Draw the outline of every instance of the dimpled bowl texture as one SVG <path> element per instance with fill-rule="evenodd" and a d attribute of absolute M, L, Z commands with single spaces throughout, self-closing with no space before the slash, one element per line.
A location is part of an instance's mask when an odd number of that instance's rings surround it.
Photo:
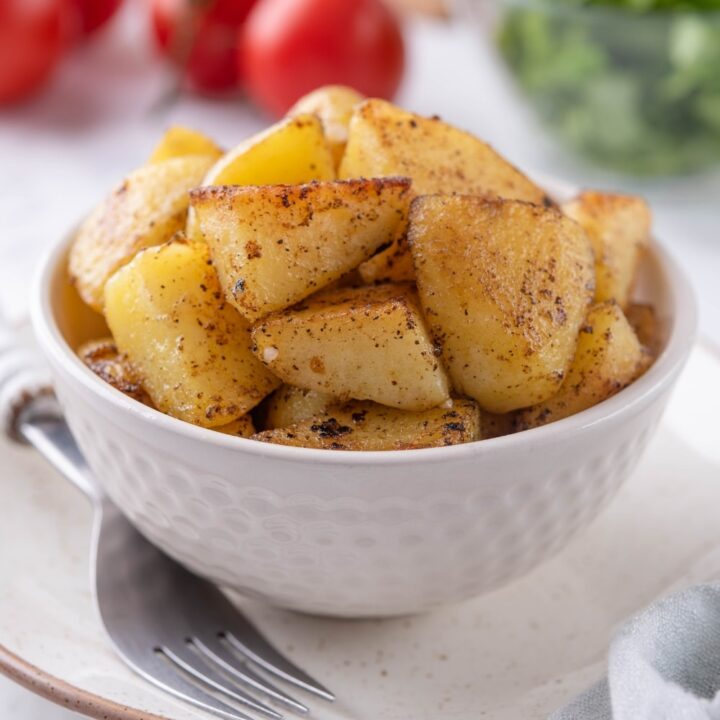
<path fill-rule="evenodd" d="M 72 352 L 82 341 L 108 333 L 101 319 L 82 306 L 65 273 L 70 236 L 47 257 L 36 284 L 33 314 L 36 333 L 53 373 L 56 390 L 72 430 L 91 467 L 117 505 L 147 538 L 194 572 L 251 597 L 308 613 L 353 617 L 384 616 L 419 612 L 485 593 L 527 572 L 560 550 L 574 534 L 593 519 L 628 477 L 652 435 L 694 339 L 696 316 L 692 290 L 666 253 L 657 244 L 643 261 L 638 296 L 655 304 L 663 326 L 663 352 L 645 376 L 607 401 L 568 419 L 510 436 L 452 447 L 388 452 L 340 452 L 276 446 L 217 433 L 175 420 L 122 395 L 90 372 Z"/>

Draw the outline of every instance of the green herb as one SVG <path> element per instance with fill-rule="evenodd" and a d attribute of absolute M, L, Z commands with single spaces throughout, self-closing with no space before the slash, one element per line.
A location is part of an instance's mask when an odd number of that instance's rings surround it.
<path fill-rule="evenodd" d="M 544 5 L 509 8 L 499 34 L 500 49 L 520 84 L 535 103 L 542 118 L 573 146 L 596 161 L 632 174 L 653 175 L 688 173 L 720 163 L 720 15 L 683 11 L 720 9 L 720 0 L 548 0 Z"/>

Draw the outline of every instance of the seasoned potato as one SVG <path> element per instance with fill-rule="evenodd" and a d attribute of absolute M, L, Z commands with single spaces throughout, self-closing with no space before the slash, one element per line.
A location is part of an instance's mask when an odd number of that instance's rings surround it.
<path fill-rule="evenodd" d="M 451 408 L 438 408 L 417 412 L 404 411 L 369 402 L 352 402 L 345 405 L 332 407 L 325 413 L 314 418 L 306 419 L 288 427 L 259 433 L 253 437 L 261 441 L 293 446 L 339 450 L 359 450 L 370 451 L 412 449 L 453 445 L 480 439 L 480 420 L 478 407 L 472 400 L 454 400 Z"/>
<path fill-rule="evenodd" d="M 500 437 L 516 432 L 517 428 L 517 412 L 502 414 L 496 414 L 485 411 L 481 411 L 480 417 L 481 433 L 481 438 L 486 439 Z"/>
<path fill-rule="evenodd" d="M 645 370 L 646 362 L 641 344 L 619 306 L 613 300 L 592 307 L 580 331 L 576 354 L 565 381 L 557 394 L 548 400 L 521 412 L 518 417 L 518 428 L 525 429 L 548 423 L 580 412 L 608 398 L 635 380 Z"/>
<path fill-rule="evenodd" d="M 152 406 L 152 402 L 143 387 L 140 377 L 126 357 L 119 352 L 113 338 L 104 338 L 83 344 L 77 351 L 78 355 L 85 365 L 103 380 L 119 391 L 148 406 Z"/>
<path fill-rule="evenodd" d="M 255 428 L 252 419 L 249 415 L 244 415 L 229 424 L 216 427 L 211 429 L 224 434 L 246 438 L 252 437 L 255 433 Z"/>
<path fill-rule="evenodd" d="M 166 131 L 150 156 L 148 163 L 157 163 L 173 158 L 191 155 L 201 155 L 210 156 L 217 159 L 224 153 L 210 138 L 199 132 L 182 126 L 173 126 Z"/>
<path fill-rule="evenodd" d="M 336 167 L 340 164 L 348 138 L 348 127 L 354 107 L 364 99 L 362 95 L 351 88 L 340 85 L 329 85 L 317 89 L 298 100 L 288 113 L 289 117 L 304 114 L 316 114 L 321 120 L 329 146 L 333 155 Z"/>
<path fill-rule="evenodd" d="M 546 400 L 557 392 L 573 358 L 578 333 L 593 294 L 593 252 L 585 232 L 557 210 L 515 201 L 493 200 L 463 196 L 425 196 L 412 201 L 409 237 L 417 274 L 420 297 L 432 332 L 457 392 L 476 399 L 484 410 L 501 414 Z"/>
<path fill-rule="evenodd" d="M 69 273 L 82 299 L 95 310 L 102 311 L 104 285 L 112 273 L 128 261 L 140 250 L 166 242 L 178 231 L 184 229 L 189 201 L 188 191 L 199 184 L 213 161 L 213 157 L 197 155 L 177 158 L 145 166 L 130 174 L 92 213 L 81 226 L 71 250 L 69 261 Z"/>
<path fill-rule="evenodd" d="M 625 313 L 628 321 L 632 327 L 638 339 L 651 357 L 656 357 L 660 351 L 662 338 L 661 336 L 659 320 L 654 308 L 650 305 L 642 303 L 630 303 Z"/>
<path fill-rule="evenodd" d="M 268 403 L 266 419 L 266 426 L 270 428 L 281 428 L 289 426 L 301 421 L 324 413 L 329 406 L 338 402 L 330 395 L 312 390 L 308 390 L 288 385 L 284 385 L 273 394 Z"/>
<path fill-rule="evenodd" d="M 193 238 L 207 242 L 226 297 L 247 319 L 254 321 L 274 311 L 286 308 L 341 277 L 371 255 L 380 246 L 390 242 L 397 226 L 406 220 L 409 202 L 409 180 L 401 178 L 254 187 L 213 187 L 196 189 L 191 195 L 195 217 Z"/>
<path fill-rule="evenodd" d="M 563 212 L 582 226 L 586 231 L 592 243 L 595 254 L 596 282 L 595 302 L 616 300 L 623 308 L 627 306 L 641 253 L 649 245 L 650 237 L 651 215 L 648 205 L 640 197 L 596 192 L 586 192 L 562 206 Z"/>
<path fill-rule="evenodd" d="M 144 387 L 159 410 L 192 423 L 208 427 L 225 425 L 237 419 L 259 402 L 279 384 L 251 353 L 248 326 L 234 308 L 224 301 L 217 278 L 205 244 L 177 241 L 145 250 L 111 277 L 105 287 L 105 316 L 119 350 L 126 355 L 141 377 Z"/>
<path fill-rule="evenodd" d="M 270 370 L 288 384 L 329 394 L 342 400 L 349 399 L 372 400 L 389 406 L 410 410 L 426 410 L 449 399 L 447 378 L 437 359 L 413 290 L 410 286 L 385 285 L 372 288 L 342 289 L 320 294 L 299 308 L 272 315 L 253 326 L 252 335 L 257 356 L 263 360 Z"/>
<path fill-rule="evenodd" d="M 349 139 L 339 172 L 340 178 L 363 177 L 406 176 L 411 178 L 413 193 L 417 195 L 458 193 L 523 200 L 540 204 L 551 202 L 545 192 L 481 140 L 436 118 L 427 118 L 405 111 L 383 100 L 369 99 L 357 106 L 350 122 Z M 407 248 L 400 233 L 392 247 L 371 259 L 359 269 L 365 282 L 413 280 L 414 276 L 412 264 L 407 257 Z"/>
<path fill-rule="evenodd" d="M 331 180 L 335 178 L 335 169 L 332 154 L 325 137 L 320 119 L 314 115 L 305 114 L 285 119 L 247 140 L 229 152 L 216 163 L 204 178 L 203 185 L 253 185 L 296 184 L 319 180 Z"/>

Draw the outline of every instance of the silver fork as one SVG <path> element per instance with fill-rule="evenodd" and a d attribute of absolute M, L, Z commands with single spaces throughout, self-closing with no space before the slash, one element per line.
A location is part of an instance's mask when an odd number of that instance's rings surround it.
<path fill-rule="evenodd" d="M 268 678 L 271 677 L 331 702 L 335 699 L 332 693 L 279 653 L 214 585 L 196 576 L 159 551 L 137 531 L 106 496 L 83 459 L 42 370 L 33 354 L 10 347 L 0 339 L 0 416 L 11 438 L 31 444 L 59 471 L 88 497 L 94 508 L 92 578 L 98 610 L 105 629 L 121 658 L 136 672 L 166 692 L 226 719 L 255 720 L 240 707 L 263 717 L 281 720 L 280 708 L 306 715 L 310 709 Z"/>

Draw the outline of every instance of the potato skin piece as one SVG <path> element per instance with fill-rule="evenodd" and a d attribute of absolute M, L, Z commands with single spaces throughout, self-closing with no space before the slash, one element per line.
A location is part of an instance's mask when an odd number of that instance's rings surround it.
<path fill-rule="evenodd" d="M 441 404 L 450 398 L 447 378 L 435 355 L 436 351 L 425 326 L 414 289 L 408 285 L 383 285 L 369 288 L 346 288 L 318 294 L 296 308 L 272 315 L 253 326 L 252 335 L 257 356 L 264 361 L 270 370 L 288 384 L 332 395 L 341 400 L 352 399 L 371 400 L 390 406 L 408 410 L 425 410 Z"/>
<path fill-rule="evenodd" d="M 578 333 L 594 291 L 593 253 L 583 229 L 556 210 L 517 201 L 494 200 L 465 196 L 423 196 L 412 201 L 409 237 L 418 279 L 418 291 L 433 338 L 442 349 L 441 359 L 448 370 L 456 392 L 477 399 L 482 409 L 496 413 L 504 413 L 545 400 L 555 394 L 572 362 Z"/>
<path fill-rule="evenodd" d="M 262 432 L 253 437 L 257 440 L 290 446 L 340 450 L 376 451 L 412 449 L 447 446 L 469 442 L 480 439 L 480 418 L 477 404 L 468 399 L 455 399 L 450 408 L 435 408 L 420 412 L 410 412 L 387 407 L 371 402 L 354 402 L 331 407 L 323 414 L 304 420 L 285 428 Z"/>
<path fill-rule="evenodd" d="M 142 167 L 130 174 L 87 218 L 81 226 L 70 251 L 69 274 L 84 302 L 97 311 L 102 312 L 104 286 L 108 278 L 139 251 L 168 241 L 175 233 L 184 229 L 189 202 L 188 191 L 199 184 L 214 158 L 210 156 L 195 155 L 176 158 Z"/>
<path fill-rule="evenodd" d="M 142 379 L 143 385 L 159 410 L 182 420 L 206 427 L 223 426 L 237 419 L 257 404 L 279 384 L 250 351 L 249 327 L 233 307 L 224 300 L 205 244 L 176 241 L 159 247 L 146 249 L 113 275 L 106 285 L 106 319 L 118 347 L 130 360 Z"/>
<path fill-rule="evenodd" d="M 84 343 L 76 352 L 85 365 L 103 380 L 124 394 L 148 406 L 153 407 L 152 401 L 144 389 L 139 375 L 132 366 L 127 357 L 119 352 L 114 340 L 110 338 L 104 338 Z"/>
<path fill-rule="evenodd" d="M 591 240 L 595 254 L 596 288 L 594 299 L 597 303 L 615 299 L 623 309 L 627 307 L 641 255 L 650 243 L 651 213 L 647 204 L 642 198 L 635 196 L 586 191 L 574 199 L 562 205 L 563 212 L 582 226 Z"/>
<path fill-rule="evenodd" d="M 194 212 L 193 239 L 207 242 L 227 300 L 246 318 L 252 322 L 273 312 L 289 307 L 345 275 L 382 246 L 390 243 L 398 226 L 405 223 L 409 207 L 410 180 L 403 177 L 314 183 L 290 186 L 285 185 L 237 187 L 231 186 L 199 188 L 191 193 L 191 204 Z"/>
<path fill-rule="evenodd" d="M 580 331 L 576 354 L 565 381 L 557 394 L 545 402 L 518 413 L 517 429 L 525 429 L 545 424 L 578 413 L 610 397 L 634 381 L 648 366 L 647 357 L 637 337 L 618 304 L 612 301 L 592 306 Z"/>
<path fill-rule="evenodd" d="M 330 395 L 312 390 L 308 390 L 290 385 L 282 385 L 269 400 L 265 419 L 266 429 L 274 429 L 286 427 L 301 421 L 324 413 L 330 405 L 337 404 L 337 400 Z"/>
<path fill-rule="evenodd" d="M 412 179 L 413 194 L 462 194 L 522 200 L 539 204 L 553 204 L 544 190 L 536 185 L 490 146 L 474 136 L 436 118 L 429 118 L 409 112 L 383 100 L 369 99 L 356 106 L 349 127 L 349 139 L 339 171 L 339 178 L 398 176 L 406 176 Z M 392 247 L 370 259 L 359 268 L 365 282 L 404 281 L 414 279 L 413 266 L 408 257 L 408 250 L 400 233 Z"/>

